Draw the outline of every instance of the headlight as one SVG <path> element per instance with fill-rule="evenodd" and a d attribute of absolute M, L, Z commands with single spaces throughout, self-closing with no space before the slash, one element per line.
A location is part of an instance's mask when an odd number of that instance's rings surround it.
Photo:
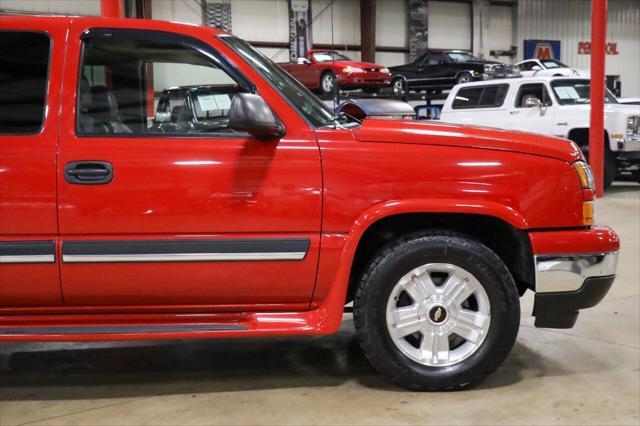
<path fill-rule="evenodd" d="M 627 135 L 636 135 L 640 133 L 640 116 L 631 116 L 627 118 L 627 122 L 626 131 Z"/>
<path fill-rule="evenodd" d="M 382 68 L 380 71 L 381 73 L 390 74 L 390 70 L 387 68 Z"/>
<path fill-rule="evenodd" d="M 356 67 L 348 66 L 343 68 L 343 72 L 348 73 L 346 74 L 355 73 L 360 73 L 364 71 L 363 69 Z"/>
<path fill-rule="evenodd" d="M 578 175 L 583 189 L 595 189 L 595 183 L 593 175 L 589 165 L 582 161 L 577 161 L 572 164 Z"/>

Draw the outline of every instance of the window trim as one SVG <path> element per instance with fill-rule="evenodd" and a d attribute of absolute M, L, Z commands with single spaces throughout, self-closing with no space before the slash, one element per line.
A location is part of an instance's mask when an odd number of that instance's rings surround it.
<path fill-rule="evenodd" d="M 492 83 L 494 84 L 480 85 L 460 88 L 456 92 L 451 103 L 451 110 L 468 110 L 489 109 L 500 108 L 504 106 L 509 92 L 510 85 L 507 83 Z M 485 89 L 490 87 L 507 87 L 503 98 L 500 104 L 496 106 L 478 106 L 471 108 L 459 108 L 454 107 L 454 103 L 456 98 L 460 92 L 465 89 L 482 88 L 483 90 L 480 96 L 481 101 Z"/>
<path fill-rule="evenodd" d="M 8 30 L 0 30 L 0 34 L 12 32 L 15 33 L 23 33 L 42 34 L 46 36 L 49 41 L 49 51 L 47 67 L 45 90 L 43 107 L 42 112 L 42 118 L 40 126 L 36 131 L 28 133 L 10 133 L 0 132 L 0 136 L 20 137 L 40 135 L 44 133 L 47 116 L 50 89 L 51 77 L 51 66 L 53 57 L 54 45 L 54 40 L 49 32 L 40 30 L 33 30 L 12 29 Z"/>
<path fill-rule="evenodd" d="M 238 85 L 241 89 L 249 93 L 257 93 L 256 86 L 236 67 L 214 48 L 206 43 L 196 38 L 178 33 L 159 30 L 113 28 L 96 27 L 87 30 L 81 34 L 80 39 L 81 44 L 80 48 L 75 90 L 76 98 L 75 106 L 76 110 L 74 128 L 74 135 L 78 138 L 131 138 L 142 139 L 147 138 L 182 139 L 243 139 L 254 138 L 249 132 L 241 133 L 123 133 L 118 134 L 102 133 L 88 133 L 79 132 L 80 112 L 80 87 L 83 70 L 83 59 L 85 51 L 85 39 L 100 37 L 112 39 L 122 38 L 130 40 L 132 36 L 138 39 L 160 42 L 170 41 L 195 50 L 213 61 L 219 68 L 230 76 Z"/>
<path fill-rule="evenodd" d="M 544 82 L 531 82 L 520 84 L 517 91 L 514 99 L 514 103 L 513 107 L 517 109 L 528 109 L 525 107 L 518 106 L 518 99 L 521 91 L 524 86 L 533 85 L 538 85 L 536 84 L 542 85 L 544 90 L 546 94 L 546 98 L 550 101 L 550 105 L 544 105 L 544 95 L 541 101 L 543 107 L 549 107 L 554 105 L 553 99 L 550 95 L 549 90 Z"/>

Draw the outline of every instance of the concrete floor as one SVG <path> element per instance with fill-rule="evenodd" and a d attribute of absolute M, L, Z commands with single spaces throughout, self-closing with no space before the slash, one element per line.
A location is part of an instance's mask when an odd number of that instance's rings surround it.
<path fill-rule="evenodd" d="M 613 226 L 621 236 L 622 246 L 618 279 L 602 304 L 583 313 L 572 330 L 545 330 L 533 328 L 531 293 L 524 297 L 522 326 L 515 348 L 503 366 L 480 387 L 466 392 L 410 393 L 391 385 L 372 370 L 355 343 L 351 317 L 345 318 L 341 332 L 331 337 L 192 342 L 93 344 L 4 344 L 0 349 L 0 425 L 41 424 L 98 425 L 307 424 L 491 424 L 522 425 L 563 424 L 640 424 L 640 186 L 634 184 L 616 185 L 597 205 L 597 222 Z"/>

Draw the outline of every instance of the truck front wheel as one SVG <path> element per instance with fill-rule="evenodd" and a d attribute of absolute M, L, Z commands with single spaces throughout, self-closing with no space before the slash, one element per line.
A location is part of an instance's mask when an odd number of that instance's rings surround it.
<path fill-rule="evenodd" d="M 461 389 L 474 385 L 495 370 L 504 360 L 514 344 L 519 327 L 520 311 L 517 289 L 510 272 L 500 258 L 486 246 L 470 238 L 446 232 L 432 233 L 425 232 L 401 238 L 380 251 L 368 266 L 359 283 L 354 302 L 354 320 L 357 335 L 366 356 L 376 369 L 399 385 L 412 390 L 446 390 Z"/>

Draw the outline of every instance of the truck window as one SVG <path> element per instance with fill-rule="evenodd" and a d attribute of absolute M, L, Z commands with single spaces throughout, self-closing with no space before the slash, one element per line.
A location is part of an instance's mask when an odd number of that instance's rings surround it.
<path fill-rule="evenodd" d="M 525 104 L 528 98 L 536 98 L 540 100 L 544 106 L 549 106 L 553 104 L 549 96 L 547 89 L 543 83 L 532 83 L 530 84 L 524 84 L 520 86 L 516 99 L 515 106 L 517 108 L 525 108 Z"/>
<path fill-rule="evenodd" d="M 32 134 L 39 133 L 42 127 L 45 114 L 45 110 L 50 52 L 50 40 L 47 34 L 34 32 L 6 31 L 0 31 L 0 134 Z"/>
<path fill-rule="evenodd" d="M 509 86 L 506 84 L 502 84 L 498 85 L 478 86 L 459 89 L 452 104 L 452 109 L 464 109 L 487 108 L 495 108 L 503 105 Z"/>
<path fill-rule="evenodd" d="M 228 114 L 233 96 L 241 90 L 235 80 L 209 57 L 197 49 L 166 36 L 154 38 L 144 37 L 138 31 L 116 37 L 86 37 L 83 41 L 81 69 L 78 87 L 78 112 L 77 133 L 88 135 L 135 135 L 146 134 L 169 135 L 214 134 L 228 135 L 236 132 L 228 127 Z"/>

